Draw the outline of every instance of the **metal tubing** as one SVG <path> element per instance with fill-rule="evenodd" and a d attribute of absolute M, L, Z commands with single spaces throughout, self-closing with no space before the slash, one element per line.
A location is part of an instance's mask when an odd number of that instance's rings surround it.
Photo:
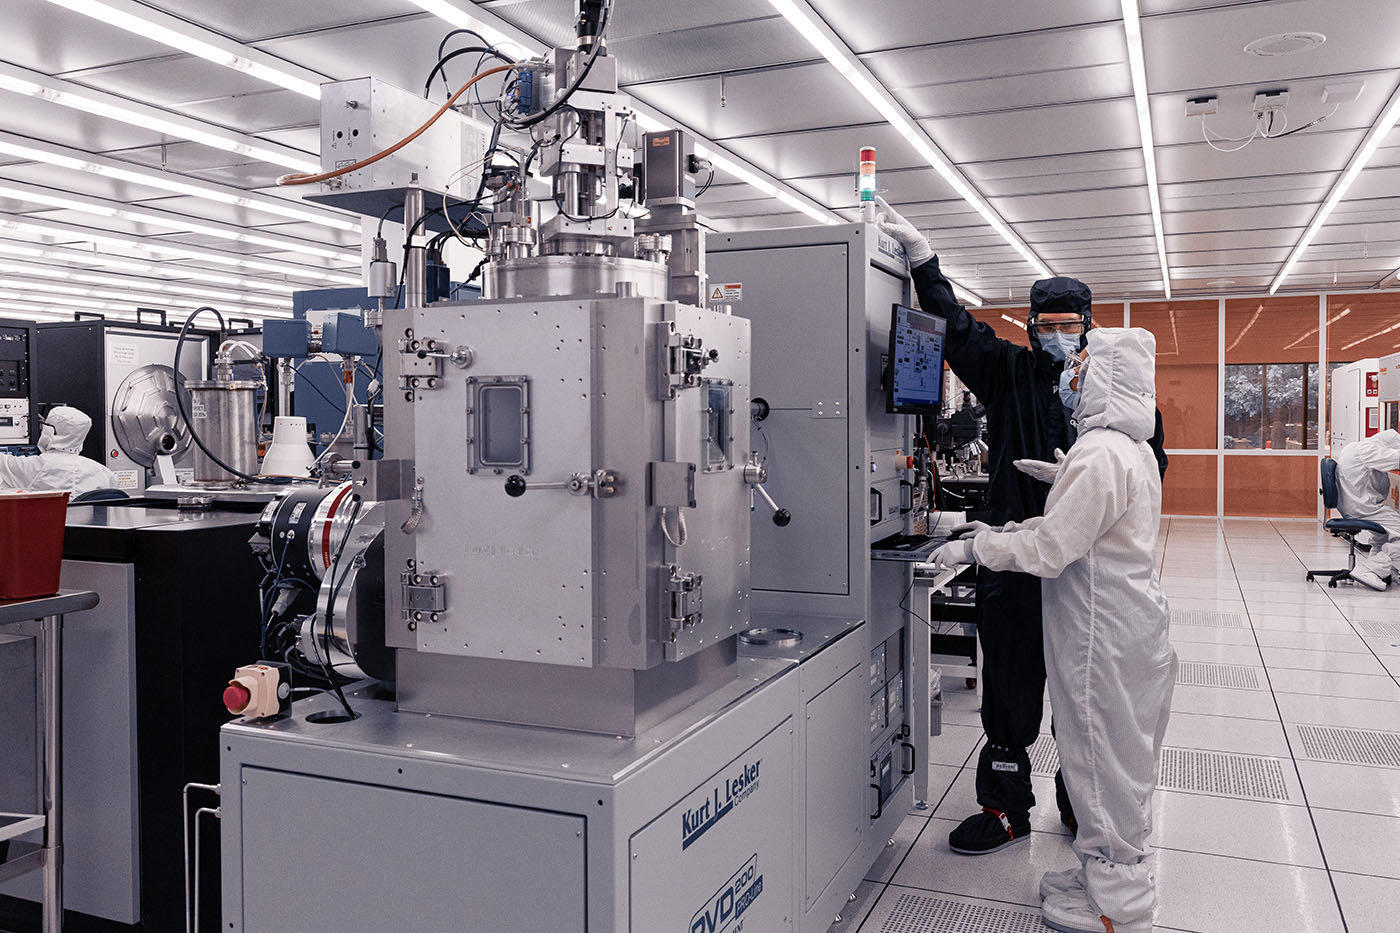
<path fill-rule="evenodd" d="M 277 387 L 277 403 L 276 416 L 281 417 L 292 417 L 292 395 L 295 369 L 291 358 L 278 358 L 277 363 L 278 370 Z"/>
<path fill-rule="evenodd" d="M 186 933 L 192 933 L 192 924 L 191 909 L 192 905 L 191 892 L 190 838 L 189 825 L 190 820 L 189 807 L 189 793 L 192 789 L 207 790 L 217 794 L 221 793 L 221 785 L 212 785 L 191 782 L 186 784 L 182 790 L 182 826 L 184 845 L 184 885 Z"/>
<path fill-rule="evenodd" d="M 200 865 L 199 853 L 200 843 L 200 816 L 207 813 L 212 814 L 217 818 L 221 818 L 220 808 L 204 807 L 196 810 L 194 817 L 194 870 L 193 875 L 194 883 L 193 898 L 193 928 L 195 933 L 199 932 L 199 887 Z"/>
<path fill-rule="evenodd" d="M 63 917 L 62 882 L 62 827 L 61 810 L 62 788 L 61 757 L 61 660 L 62 616 L 44 616 L 42 623 L 44 650 L 44 811 L 46 815 L 43 842 L 44 851 L 43 872 L 43 933 L 61 933 Z"/>
<path fill-rule="evenodd" d="M 404 211 L 404 222 L 407 250 L 405 271 L 405 293 L 404 308 L 415 308 L 424 306 L 426 294 L 426 250 L 422 240 L 422 232 L 417 229 L 424 212 L 424 193 L 421 188 L 411 187 L 405 192 Z"/>

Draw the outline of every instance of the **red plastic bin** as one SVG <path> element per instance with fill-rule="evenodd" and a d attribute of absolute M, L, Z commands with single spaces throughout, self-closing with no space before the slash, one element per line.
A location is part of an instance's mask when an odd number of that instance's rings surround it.
<path fill-rule="evenodd" d="M 34 598 L 56 594 L 60 590 L 61 569 L 69 492 L 40 492 L 0 491 L 0 599 L 7 600 Z"/>

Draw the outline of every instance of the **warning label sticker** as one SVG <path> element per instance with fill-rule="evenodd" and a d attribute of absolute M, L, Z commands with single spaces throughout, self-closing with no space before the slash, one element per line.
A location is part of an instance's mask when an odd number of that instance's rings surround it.
<path fill-rule="evenodd" d="M 116 479 L 116 488 L 125 490 L 132 489 L 136 489 L 139 487 L 138 474 L 138 470 L 120 470 L 114 472 Z"/>
<path fill-rule="evenodd" d="M 137 349 L 134 343 L 115 341 L 109 342 L 109 354 L 112 362 L 120 364 L 130 365 L 137 363 Z"/>
<path fill-rule="evenodd" d="M 712 286 L 710 291 L 709 300 L 713 302 L 738 302 L 743 300 L 743 283 L 732 283 L 730 284 L 721 284 Z"/>

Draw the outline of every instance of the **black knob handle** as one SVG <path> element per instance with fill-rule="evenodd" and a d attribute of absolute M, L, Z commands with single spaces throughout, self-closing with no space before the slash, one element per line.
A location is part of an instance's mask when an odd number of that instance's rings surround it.
<path fill-rule="evenodd" d="M 774 513 L 773 518 L 774 524 L 780 527 L 786 527 L 790 522 L 792 517 L 790 511 L 784 508 L 780 508 Z"/>
<path fill-rule="evenodd" d="M 761 397 L 757 397 L 751 400 L 751 415 L 754 422 L 761 422 L 767 419 L 771 412 L 771 407 L 767 400 Z"/>
<path fill-rule="evenodd" d="M 712 362 L 717 361 L 720 357 L 720 352 L 716 349 L 713 348 L 708 351 L 708 359 Z"/>
<path fill-rule="evenodd" d="M 513 474 L 506 479 L 505 484 L 505 490 L 507 494 L 512 497 L 520 497 L 526 492 L 527 486 L 526 482 L 523 477 L 517 474 Z"/>

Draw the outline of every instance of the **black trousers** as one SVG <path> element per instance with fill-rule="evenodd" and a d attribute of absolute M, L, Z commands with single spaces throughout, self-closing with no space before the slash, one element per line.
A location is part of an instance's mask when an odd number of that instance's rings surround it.
<path fill-rule="evenodd" d="M 982 652 L 982 722 L 988 739 L 979 756 L 976 783 L 978 805 L 1005 812 L 1012 817 L 1025 817 L 1035 804 L 1027 749 L 1039 735 L 1046 676 L 1042 632 L 1041 580 L 1028 574 L 990 571 L 979 567 L 977 582 L 977 620 Z"/>

